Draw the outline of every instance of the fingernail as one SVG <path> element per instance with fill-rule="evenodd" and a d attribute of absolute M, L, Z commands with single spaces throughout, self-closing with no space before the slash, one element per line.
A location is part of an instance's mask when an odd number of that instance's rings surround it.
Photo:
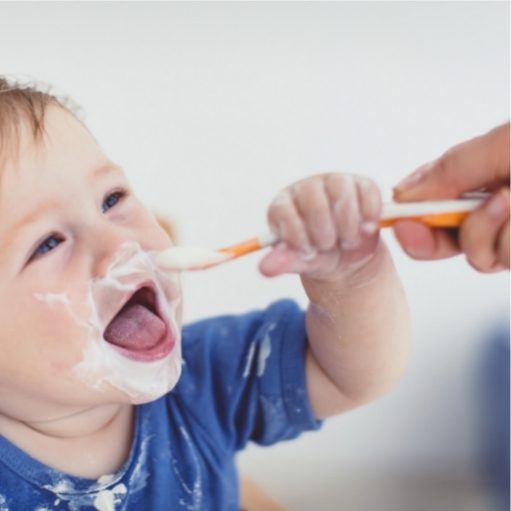
<path fill-rule="evenodd" d="M 373 221 L 364 221 L 361 226 L 361 231 L 369 235 L 373 234 L 377 231 L 379 227 L 377 223 Z"/>
<path fill-rule="evenodd" d="M 419 167 L 395 186 L 394 190 L 404 191 L 403 190 L 411 188 L 416 185 L 433 166 L 433 162 L 429 162 Z"/>

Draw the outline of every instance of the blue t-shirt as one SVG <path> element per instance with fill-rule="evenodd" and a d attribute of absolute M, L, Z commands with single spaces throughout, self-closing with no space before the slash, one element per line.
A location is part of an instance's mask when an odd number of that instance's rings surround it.
<path fill-rule="evenodd" d="M 183 331 L 183 373 L 175 389 L 158 400 L 137 407 L 135 432 L 129 459 L 116 474 L 93 480 L 70 476 L 36 461 L 0 435 L 0 511 L 33 511 L 62 510 L 113 511 L 128 510 L 143 511 L 195 510 L 230 511 L 239 509 L 239 495 L 234 455 L 250 441 L 265 445 L 294 438 L 305 430 L 317 429 L 320 425 L 311 411 L 305 384 L 305 357 L 306 338 L 304 314 L 293 302 L 284 300 L 275 303 L 265 310 L 238 316 L 225 316 L 201 321 L 185 327 Z"/>

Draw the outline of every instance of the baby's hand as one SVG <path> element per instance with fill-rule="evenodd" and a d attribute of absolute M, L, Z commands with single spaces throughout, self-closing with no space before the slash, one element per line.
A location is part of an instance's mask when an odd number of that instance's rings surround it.
<path fill-rule="evenodd" d="M 378 221 L 381 209 L 381 197 L 376 184 L 368 178 L 346 174 L 330 173 L 316 176 L 299 181 L 282 191 L 271 204 L 268 211 L 268 220 L 271 228 L 278 236 L 281 241 L 260 263 L 260 271 L 267 276 L 274 276 L 284 273 L 299 273 L 307 277 L 322 280 L 335 280 L 344 275 L 358 270 L 372 258 L 378 244 L 379 234 Z"/>

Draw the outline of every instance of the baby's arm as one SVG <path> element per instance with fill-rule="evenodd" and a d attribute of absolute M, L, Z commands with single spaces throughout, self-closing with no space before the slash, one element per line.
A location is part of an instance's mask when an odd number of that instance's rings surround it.
<path fill-rule="evenodd" d="M 366 178 L 343 174 L 324 174 L 301 181 L 284 190 L 270 206 L 268 216 L 270 224 L 283 242 L 263 259 L 259 268 L 265 275 L 274 276 L 283 273 L 299 273 L 310 302 L 306 317 L 309 346 L 306 363 L 307 384 L 312 407 L 316 417 L 321 418 L 337 414 L 376 398 L 391 388 L 399 378 L 403 370 L 408 349 L 409 329 L 409 315 L 404 293 L 389 254 L 379 235 L 377 223 L 381 207 L 380 194 L 375 184 Z"/>

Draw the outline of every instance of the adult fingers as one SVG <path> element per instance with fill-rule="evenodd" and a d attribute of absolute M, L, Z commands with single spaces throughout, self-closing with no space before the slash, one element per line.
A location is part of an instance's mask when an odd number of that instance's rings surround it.
<path fill-rule="evenodd" d="M 403 201 L 455 198 L 465 192 L 491 187 L 509 182 L 510 166 L 510 143 L 509 139 L 510 127 L 508 123 L 491 130 L 487 133 L 455 146 L 434 162 L 423 165 L 394 188 L 394 200 Z"/>
<path fill-rule="evenodd" d="M 505 263 L 505 252 L 503 246 L 505 239 L 505 226 L 509 221 L 509 189 L 503 189 L 497 193 L 484 205 L 467 217 L 460 228 L 459 239 L 460 247 L 465 254 L 468 261 L 476 270 L 483 272 L 492 272 L 502 268 Z M 509 245 L 507 245 L 507 261 L 509 261 Z"/>
<path fill-rule="evenodd" d="M 460 253 L 460 249 L 456 239 L 452 236 L 450 232 L 444 229 L 433 229 L 419 222 L 407 220 L 402 220 L 395 223 L 393 227 L 395 236 L 405 252 L 412 258 L 420 260 L 433 260 L 451 257 Z"/>
<path fill-rule="evenodd" d="M 510 222 L 509 217 L 507 221 L 502 228 L 498 236 L 497 243 L 497 248 L 498 260 L 501 265 L 505 268 L 510 269 Z"/>

